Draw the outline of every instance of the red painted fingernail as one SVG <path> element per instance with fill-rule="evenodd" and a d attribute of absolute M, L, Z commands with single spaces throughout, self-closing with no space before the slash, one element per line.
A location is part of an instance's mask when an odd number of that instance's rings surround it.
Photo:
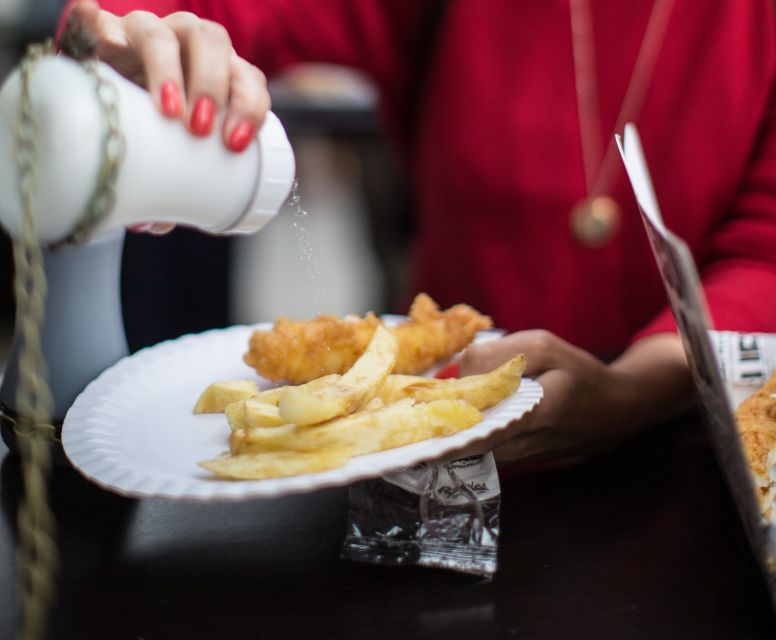
<path fill-rule="evenodd" d="M 207 96 L 203 96 L 198 98 L 195 104 L 191 115 L 190 124 L 191 131 L 198 136 L 207 136 L 212 130 L 214 122 L 215 108 L 215 103 L 213 99 Z"/>
<path fill-rule="evenodd" d="M 229 149 L 235 152 L 241 152 L 248 146 L 254 137 L 255 131 L 253 124 L 246 120 L 240 120 L 233 129 L 229 137 L 227 145 Z"/>
<path fill-rule="evenodd" d="M 435 375 L 435 377 L 440 379 L 447 378 L 456 378 L 460 376 L 460 368 L 457 363 L 453 363 L 439 370 Z"/>
<path fill-rule="evenodd" d="M 168 80 L 163 83 L 160 88 L 160 100 L 162 111 L 167 117 L 179 117 L 183 112 L 183 105 L 180 92 L 177 85 L 172 81 Z"/>

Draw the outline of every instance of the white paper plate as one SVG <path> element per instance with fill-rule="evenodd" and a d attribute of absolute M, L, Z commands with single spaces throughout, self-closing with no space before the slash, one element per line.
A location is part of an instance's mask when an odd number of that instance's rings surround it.
<path fill-rule="evenodd" d="M 237 481 L 218 479 L 197 464 L 201 460 L 214 458 L 228 449 L 229 426 L 222 414 L 193 414 L 192 409 L 201 391 L 213 381 L 256 377 L 255 372 L 241 361 L 252 329 L 272 327 L 267 325 L 239 326 L 186 336 L 145 349 L 123 359 L 104 372 L 79 395 L 65 418 L 62 434 L 63 450 L 74 466 L 88 478 L 107 489 L 129 496 L 222 500 L 280 496 L 347 484 L 353 481 L 377 476 L 440 456 L 485 437 L 531 410 L 542 398 L 542 388 L 537 382 L 524 378 L 518 391 L 499 405 L 485 412 L 485 419 L 473 427 L 448 437 L 433 439 L 386 451 L 354 458 L 341 468 L 293 477 L 255 481 Z M 268 387 L 270 383 L 263 380 L 259 386 Z"/>

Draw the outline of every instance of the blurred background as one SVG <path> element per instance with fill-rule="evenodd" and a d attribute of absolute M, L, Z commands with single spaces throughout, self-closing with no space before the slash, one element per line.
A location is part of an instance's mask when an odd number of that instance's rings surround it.
<path fill-rule="evenodd" d="M 337 314 L 400 311 L 411 225 L 406 187 L 390 150 L 377 132 L 374 89 L 364 78 L 347 69 L 318 65 L 298 67 L 270 83 L 274 109 L 285 125 L 296 154 L 298 184 L 295 195 L 270 224 L 253 237 L 219 238 L 182 228 L 162 237 L 128 233 L 125 243 L 121 284 L 126 332 L 131 351 L 179 335 L 232 324 L 274 320 L 279 314 L 301 319 L 321 313 Z M 28 42 L 42 40 L 53 33 L 64 0 L 0 0 L 0 79 L 15 67 Z M 6 361 L 13 329 L 12 257 L 9 239 L 3 232 L 0 241 L 0 362 Z"/>

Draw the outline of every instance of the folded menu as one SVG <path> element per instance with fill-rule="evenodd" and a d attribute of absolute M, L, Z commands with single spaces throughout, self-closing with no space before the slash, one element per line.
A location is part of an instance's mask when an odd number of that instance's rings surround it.
<path fill-rule="evenodd" d="M 746 334 L 713 331 L 698 271 L 688 245 L 665 226 L 638 135 L 634 126 L 629 124 L 617 142 L 632 187 L 642 215 L 642 219 L 691 370 L 713 446 L 752 548 L 768 584 L 772 602 L 776 606 L 776 510 L 774 506 L 774 492 L 776 453 L 776 381 L 772 378 L 776 365 L 776 334 Z"/>
<path fill-rule="evenodd" d="M 776 334 L 744 334 L 733 332 L 711 332 L 710 334 L 731 404 L 735 409 L 735 421 L 750 471 L 761 514 L 768 523 L 776 525 Z"/>

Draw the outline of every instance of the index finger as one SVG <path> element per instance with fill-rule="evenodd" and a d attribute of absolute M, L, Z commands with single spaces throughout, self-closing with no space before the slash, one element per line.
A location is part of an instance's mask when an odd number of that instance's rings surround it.
<path fill-rule="evenodd" d="M 556 361 L 555 356 L 561 341 L 548 332 L 541 330 L 528 330 L 510 334 L 504 337 L 472 345 L 464 351 L 459 361 L 461 375 L 468 375 L 490 371 L 494 369 L 518 354 L 524 353 L 526 357 L 526 367 L 525 374 L 532 377 L 553 367 Z"/>
<path fill-rule="evenodd" d="M 142 11 L 135 11 L 124 17 L 126 38 L 141 60 L 146 86 L 160 110 L 169 117 L 179 117 L 183 115 L 184 100 L 182 95 L 183 77 L 181 58 L 181 48 L 176 33 L 154 14 Z"/>

